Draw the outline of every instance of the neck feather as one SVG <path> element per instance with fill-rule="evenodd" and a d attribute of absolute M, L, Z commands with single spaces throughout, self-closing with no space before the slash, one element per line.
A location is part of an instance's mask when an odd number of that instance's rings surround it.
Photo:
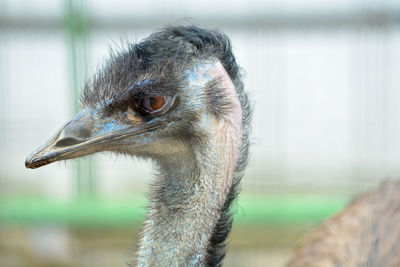
<path fill-rule="evenodd" d="M 225 131 L 223 139 L 219 134 L 213 137 L 208 149 L 195 153 L 188 153 L 182 158 L 177 158 L 173 166 L 170 161 L 167 166 L 160 166 L 161 176 L 153 183 L 149 215 L 144 227 L 142 240 L 138 260 L 138 266 L 206 266 L 215 261 L 215 256 L 222 258 L 223 244 L 222 235 L 224 240 L 229 232 L 231 223 L 226 221 L 230 203 L 232 202 L 234 189 L 232 188 L 233 176 L 239 151 L 237 147 L 241 143 L 232 144 L 231 136 Z M 209 254 L 213 248 L 218 249 L 214 254 Z M 220 145 L 215 149 L 217 141 Z"/>

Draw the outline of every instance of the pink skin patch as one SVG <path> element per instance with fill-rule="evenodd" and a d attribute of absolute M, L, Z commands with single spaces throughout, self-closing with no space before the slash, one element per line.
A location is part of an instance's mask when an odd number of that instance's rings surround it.
<path fill-rule="evenodd" d="M 202 131 L 208 132 L 211 137 L 212 146 L 216 146 L 218 155 L 216 159 L 220 159 L 219 166 L 215 175 L 223 179 L 219 185 L 223 187 L 221 191 L 224 193 L 219 196 L 220 203 L 223 203 L 232 183 L 233 175 L 239 155 L 242 141 L 242 112 L 240 102 L 234 85 L 222 64 L 218 61 L 208 62 L 195 65 L 193 69 L 188 72 L 187 78 L 190 84 L 189 89 L 194 91 L 192 96 L 200 95 L 204 92 L 203 87 L 209 82 L 214 79 L 218 79 L 220 90 L 224 90 L 225 95 L 230 99 L 229 114 L 222 119 L 217 120 L 214 116 L 206 112 L 202 114 L 200 126 Z M 204 111 L 204 98 L 199 98 L 199 104 Z"/>
<path fill-rule="evenodd" d="M 228 120 L 232 123 L 232 127 L 239 129 L 243 128 L 242 127 L 242 113 L 240 103 L 235 87 L 225 69 L 219 61 L 214 62 L 207 62 L 200 64 L 195 65 L 188 73 L 187 79 L 189 82 L 189 90 L 193 90 L 195 94 L 199 95 L 203 92 L 198 92 L 199 90 L 201 91 L 206 84 L 213 79 L 218 79 L 220 82 L 220 89 L 224 90 L 226 95 L 231 99 L 231 115 Z"/>

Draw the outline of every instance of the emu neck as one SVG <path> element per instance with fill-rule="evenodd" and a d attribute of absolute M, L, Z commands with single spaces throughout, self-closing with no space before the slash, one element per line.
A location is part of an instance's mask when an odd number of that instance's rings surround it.
<path fill-rule="evenodd" d="M 241 112 L 239 101 L 231 81 L 226 76 L 222 76 L 222 82 L 227 94 L 232 94 L 232 112 L 230 117 L 218 119 L 206 113 L 202 114 L 198 127 L 201 132 L 206 133 L 206 137 L 201 144 L 193 142 L 185 152 L 176 157 L 170 157 L 167 162 L 160 162 L 161 175 L 153 184 L 152 197 L 148 218 L 145 224 L 138 259 L 138 266 L 207 266 L 207 249 L 215 227 L 221 216 L 228 193 L 232 185 L 233 177 L 241 146 L 242 137 Z"/>
<path fill-rule="evenodd" d="M 140 266 L 206 266 L 207 247 L 215 226 L 221 215 L 221 211 L 232 182 L 233 174 L 237 158 L 228 156 L 237 154 L 235 145 L 229 144 L 224 139 L 225 145 L 220 145 L 218 149 L 212 148 L 220 137 L 216 137 L 210 144 L 209 150 L 187 155 L 183 158 L 175 161 L 175 166 L 161 167 L 166 174 L 160 176 L 153 186 L 151 205 L 147 220 L 145 224 L 138 262 Z"/>

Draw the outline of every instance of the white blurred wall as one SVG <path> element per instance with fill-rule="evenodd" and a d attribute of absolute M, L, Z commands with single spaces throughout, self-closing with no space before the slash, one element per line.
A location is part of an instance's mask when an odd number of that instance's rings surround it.
<path fill-rule="evenodd" d="M 230 36 L 238 62 L 243 67 L 245 84 L 254 103 L 254 117 L 252 154 L 245 180 L 245 189 L 256 191 L 329 190 L 356 191 L 374 185 L 384 178 L 400 176 L 400 26 L 399 22 L 386 25 L 340 25 L 340 16 L 380 10 L 387 10 L 400 15 L 400 3 L 396 1 L 315 1 L 311 0 L 263 1 L 138 1 L 92 1 L 87 2 L 88 13 L 97 26 L 92 29 L 88 37 L 89 72 L 93 73 L 107 56 L 109 47 L 116 47 L 122 35 L 133 41 L 138 41 L 165 23 L 173 23 L 183 17 L 197 18 L 205 24 L 218 27 Z M 0 4 L 0 86 L 0 194 L 40 194 L 67 198 L 74 194 L 76 186 L 71 163 L 54 164 L 34 171 L 24 169 L 24 158 L 54 133 L 72 114 L 72 106 L 68 39 L 61 23 L 65 5 L 64 1 L 38 0 L 3 0 Z M 94 157 L 99 195 L 118 196 L 141 190 L 151 174 L 150 164 L 121 157 L 99 155 Z M 322 20 L 321 25 L 302 25 L 301 19 L 309 15 Z M 30 27 L 20 26 L 17 21 L 47 21 L 55 25 L 40 24 Z M 285 18 L 287 23 L 271 25 L 270 18 Z M 324 22 L 324 16 L 335 18 L 335 13 L 339 18 L 336 22 Z M 295 25 L 300 20 L 300 26 Z"/>

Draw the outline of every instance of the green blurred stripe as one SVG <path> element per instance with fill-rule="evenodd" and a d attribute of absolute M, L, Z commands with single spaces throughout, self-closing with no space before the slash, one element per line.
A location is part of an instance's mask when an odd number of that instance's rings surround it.
<path fill-rule="evenodd" d="M 1 197 L 0 202 L 0 224 L 7 225 L 57 224 L 88 227 L 99 226 L 117 227 L 134 226 L 143 222 L 148 201 L 143 197 L 115 200 L 85 199 L 70 201 L 56 201 L 48 199 L 30 198 L 9 198 Z M 276 195 L 262 196 L 242 195 L 235 207 L 235 224 L 242 225 L 267 224 L 310 224 L 318 223 L 341 210 L 346 204 L 349 199 L 339 196 L 303 195 Z"/>
<path fill-rule="evenodd" d="M 348 202 L 348 198 L 342 196 L 326 195 L 294 195 L 274 195 L 262 196 L 244 195 L 239 198 L 236 209 L 235 222 L 239 224 L 253 224 L 257 223 L 268 224 L 301 224 L 318 223 L 327 218 L 337 213 L 345 207 Z"/>
<path fill-rule="evenodd" d="M 65 0 L 65 18 L 64 25 L 67 30 L 67 34 L 69 47 L 69 53 L 70 65 L 69 63 L 71 86 L 72 84 L 71 97 L 72 115 L 80 111 L 80 106 L 79 101 L 81 89 L 85 83 L 87 78 L 89 57 L 88 52 L 87 41 L 90 30 L 88 21 L 86 0 Z M 74 168 L 74 177 L 76 181 L 76 192 L 78 197 L 84 197 L 94 195 L 96 194 L 97 182 L 95 172 L 95 162 L 92 156 L 85 160 L 81 159 L 75 159 L 73 164 Z"/>

